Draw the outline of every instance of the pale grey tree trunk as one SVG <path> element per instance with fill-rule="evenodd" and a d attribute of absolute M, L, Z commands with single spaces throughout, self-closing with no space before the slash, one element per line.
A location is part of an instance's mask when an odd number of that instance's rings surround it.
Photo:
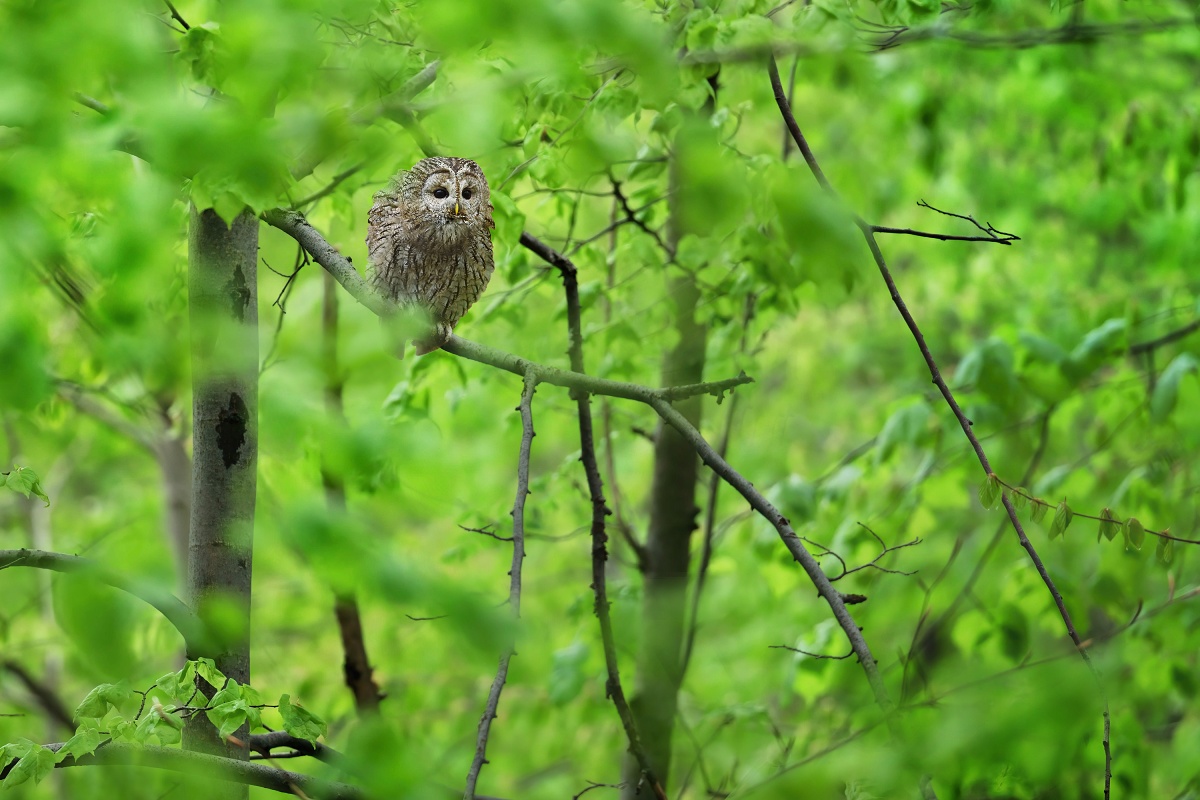
<path fill-rule="evenodd" d="M 211 209 L 202 211 L 192 208 L 189 229 L 189 299 L 193 394 L 193 475 L 188 567 L 188 602 L 203 615 L 219 607 L 223 631 L 233 621 L 233 634 L 213 653 L 189 653 L 189 657 L 209 656 L 226 676 L 245 684 L 250 678 L 249 642 L 253 527 L 256 494 L 258 349 L 256 277 L 259 220 L 247 209 L 228 225 Z M 245 758 L 245 750 L 217 741 L 213 728 L 199 714 L 185 731 L 185 747 Z M 220 797 L 234 796 L 223 786 Z"/>

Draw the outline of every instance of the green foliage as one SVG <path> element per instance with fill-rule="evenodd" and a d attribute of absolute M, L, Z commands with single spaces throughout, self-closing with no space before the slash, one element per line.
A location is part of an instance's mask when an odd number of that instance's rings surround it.
<path fill-rule="evenodd" d="M 850 607 L 902 712 L 882 726 L 858 664 L 769 648 L 783 642 L 818 655 L 844 655 L 843 636 L 774 532 L 726 485 L 716 490 L 709 564 L 677 719 L 670 797 L 907 796 L 929 774 L 940 797 L 1096 797 L 1103 772 L 1099 695 L 1078 658 L 1062 659 L 1063 621 L 1001 512 L 1002 496 L 1053 540 L 1028 532 L 1104 675 L 1112 709 L 1114 796 L 1181 797 L 1196 788 L 1198 621 L 1194 601 L 1195 452 L 1200 449 L 1199 290 L 1187 266 L 1200 259 L 1200 91 L 1189 68 L 1200 52 L 1191 6 L 1157 1 L 1142 16 L 1183 22 L 1153 33 L 1119 30 L 1139 15 L 1124 4 L 943 4 L 926 0 L 682 3 L 622 0 L 377 3 L 373 0 L 179 0 L 177 21 L 165 5 L 118 0 L 104 3 L 7 2 L 0 12 L 0 457 L 13 466 L 0 480 L 0 533 L 7 545 L 85 554 L 135 585 L 186 595 L 167 521 L 179 508 L 167 459 L 191 440 L 186 226 L 189 202 L 232 216 L 294 203 L 363 272 L 370 197 L 429 148 L 479 160 L 494 190 L 496 275 L 457 333 L 542 363 L 567 367 L 565 305 L 559 275 L 518 244 L 525 229 L 569 255 L 578 269 L 588 372 L 658 386 L 662 354 L 676 346 L 674 281 L 695 282 L 708 379 L 750 373 L 734 404 L 702 399 L 701 432 L 716 444 L 733 408 L 727 459 L 778 506 L 842 592 L 868 598 Z M 328 407 L 323 278 L 284 234 L 261 227 L 258 311 L 263 349 L 253 612 L 254 688 L 228 680 L 205 658 L 179 666 L 178 635 L 140 601 L 103 586 L 5 567 L 0 651 L 37 676 L 60 663 L 62 696 L 81 697 L 75 733 L 56 755 L 34 743 L 40 708 L 14 683 L 0 697 L 0 752 L 16 797 L 51 797 L 41 780 L 57 760 L 87 755 L 108 741 L 176 747 L 184 720 L 201 714 L 223 733 L 268 727 L 328 742 L 346 755 L 345 774 L 379 797 L 422 797 L 462 783 L 497 655 L 516 641 L 480 793 L 533 799 L 577 796 L 589 780 L 617 783 L 627 744 L 608 695 L 591 591 L 590 502 L 580 469 L 576 407 L 564 389 L 539 387 L 527 517 L 528 551 L 519 628 L 506 606 L 510 545 L 459 526 L 510 535 L 520 379 L 441 353 L 395 361 L 377 320 L 341 292 L 337 352 L 345 418 Z M 609 588 L 625 692 L 635 698 L 644 588 L 624 532 L 642 539 L 649 524 L 654 413 L 634 403 L 591 399 L 608 503 Z M 997 472 L 977 487 L 979 464 L 931 378 L 854 222 L 973 236 L 972 225 L 917 206 L 919 199 L 1020 234 L 1012 246 L 878 236 L 897 285 Z M 379 718 L 359 717 L 344 683 L 332 602 L 357 596 L 375 677 L 387 698 Z M 82 767 L 60 771 L 62 797 L 202 797 L 204 779 Z M 784 133 L 762 60 L 774 51 L 799 123 L 838 197 L 823 192 Z M 244 633 L 227 597 L 197 610 L 229 640 Z M 1080 46 L 1051 43 L 1079 31 L 1101 31 Z M 345 487 L 345 509 L 325 499 L 332 484 Z M 707 472 L 697 521 L 707 520 Z"/>
<path fill-rule="evenodd" d="M 327 724 L 305 707 L 291 703 L 289 694 L 285 694 L 280 697 L 278 707 L 284 723 L 284 729 L 289 733 L 300 738 L 314 741 L 327 732 Z"/>
<path fill-rule="evenodd" d="M 57 759 L 54 752 L 45 747 L 26 739 L 21 739 L 16 742 L 0 746 L 0 766 L 6 765 L 15 758 L 16 762 L 4 779 L 3 784 L 4 789 L 11 789 L 30 780 L 35 784 L 41 781 L 52 771 Z"/>
<path fill-rule="evenodd" d="M 50 504 L 50 500 L 42 487 L 40 479 L 35 471 L 27 467 L 14 466 L 8 473 L 0 473 L 3 486 L 28 498 L 32 495 L 42 500 L 47 508 Z"/>

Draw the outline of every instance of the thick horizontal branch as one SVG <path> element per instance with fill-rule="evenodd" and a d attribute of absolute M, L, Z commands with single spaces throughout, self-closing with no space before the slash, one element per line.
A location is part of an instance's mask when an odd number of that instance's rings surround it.
<path fill-rule="evenodd" d="M 113 743 L 102 746 L 92 754 L 66 759 L 57 765 L 61 768 L 79 766 L 136 766 L 194 774 L 205 779 L 215 779 L 264 788 L 285 794 L 333 800 L 366 800 L 367 795 L 360 789 L 343 783 L 331 782 L 259 763 L 253 763 L 196 752 L 188 752 L 171 748 Z M 46 746 L 56 753 L 65 743 L 55 743 Z M 0 778 L 11 769 L 11 765 L 0 772 Z"/>
<path fill-rule="evenodd" d="M 45 551 L 21 549 L 17 550 L 0 550 L 0 570 L 13 567 L 25 567 L 81 575 L 128 593 L 152 606 L 170 622 L 183 637 L 189 658 L 211 650 L 212 639 L 206 626 L 186 605 L 172 594 L 148 583 L 128 577 L 95 562 L 81 557 Z"/>
<path fill-rule="evenodd" d="M 750 383 L 754 380 L 743 373 L 736 377 L 712 382 L 660 389 L 627 382 L 614 381 L 548 366 L 453 335 L 441 349 L 452 354 L 504 370 L 523 377 L 532 373 L 538 382 L 586 391 L 590 394 L 618 397 L 650 404 L 656 400 L 672 401 L 708 393 L 718 397 L 737 386 Z M 393 305 L 374 291 L 357 271 L 350 260 L 342 255 L 298 212 L 277 208 L 262 213 L 264 221 L 290 235 L 357 300 L 377 315 L 385 316 L 394 311 Z M 542 256 L 541 246 L 550 261 L 550 250 L 532 237 L 522 236 L 522 243 Z"/>

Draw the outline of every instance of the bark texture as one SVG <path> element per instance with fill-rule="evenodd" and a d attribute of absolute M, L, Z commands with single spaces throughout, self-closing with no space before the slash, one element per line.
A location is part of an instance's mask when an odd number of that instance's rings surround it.
<path fill-rule="evenodd" d="M 259 365 L 256 280 L 258 219 L 247 209 L 228 225 L 212 210 L 192 210 L 189 229 L 189 299 L 193 380 L 193 482 L 188 567 L 188 601 L 203 618 L 212 615 L 218 630 L 225 634 L 217 652 L 198 654 L 214 658 L 218 668 L 228 677 L 245 684 L 250 678 L 249 641 L 253 527 L 256 493 L 258 378 Z M 200 715 L 185 731 L 185 747 L 245 758 L 245 751 L 217 741 L 212 727 Z"/>

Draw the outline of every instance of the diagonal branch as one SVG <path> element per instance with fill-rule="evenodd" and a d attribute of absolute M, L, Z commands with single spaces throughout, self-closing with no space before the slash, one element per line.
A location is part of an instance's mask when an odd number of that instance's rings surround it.
<path fill-rule="evenodd" d="M 961 427 L 986 475 L 994 474 L 986 454 L 968 419 L 944 379 L 917 323 L 901 296 L 877 242 L 871 225 L 855 213 L 854 221 L 860 229 L 893 301 L 916 342 L 933 380 Z M 1069 636 L 1103 692 L 1100 677 L 1076 629 L 1059 591 L 1025 532 L 1008 493 L 1003 492 L 1002 502 L 1018 538 L 1052 597 Z M 826 192 L 836 198 L 837 194 L 821 170 L 794 116 L 782 85 L 776 62 L 772 56 L 769 62 L 769 74 L 777 104 L 788 128 L 815 178 Z M 1105 754 L 1104 798 L 1109 799 L 1111 778 L 1110 723 L 1108 703 L 1105 696 L 1103 717 L 1104 727 L 1103 745 Z"/>
<path fill-rule="evenodd" d="M 519 408 L 522 424 L 522 436 L 519 451 L 516 495 L 513 508 L 513 551 L 510 572 L 509 604 L 515 619 L 520 619 L 522 577 L 522 566 L 525 555 L 525 505 L 529 490 L 530 459 L 532 440 L 535 435 L 532 416 L 532 398 L 538 382 L 533 371 L 526 374 Z M 506 680 L 511 657 L 516 653 L 514 645 L 509 645 L 501 656 L 478 728 L 476 750 L 466 781 L 464 800 L 476 800 L 475 789 L 482 766 L 487 763 L 486 752 L 491 723 L 496 718 L 499 699 Z"/>
<path fill-rule="evenodd" d="M 0 570 L 12 567 L 26 567 L 82 575 L 126 592 L 153 607 L 168 620 L 183 637 L 189 658 L 207 652 L 212 648 L 212 636 L 202 621 L 183 603 L 171 594 L 146 582 L 131 578 L 92 561 L 81 557 L 45 551 L 21 549 L 17 550 L 0 550 Z"/>
<path fill-rule="evenodd" d="M 788 550 L 805 571 L 821 596 L 829 603 L 835 618 L 845 633 L 866 675 L 878 705 L 886 713 L 894 708 L 870 650 L 858 626 L 846 607 L 846 603 L 793 530 L 788 519 L 776 508 L 743 476 L 735 470 L 715 451 L 678 411 L 665 401 L 655 400 L 651 404 L 661 417 L 691 443 L 703 461 L 746 499 L 752 507 L 774 527 Z"/>

